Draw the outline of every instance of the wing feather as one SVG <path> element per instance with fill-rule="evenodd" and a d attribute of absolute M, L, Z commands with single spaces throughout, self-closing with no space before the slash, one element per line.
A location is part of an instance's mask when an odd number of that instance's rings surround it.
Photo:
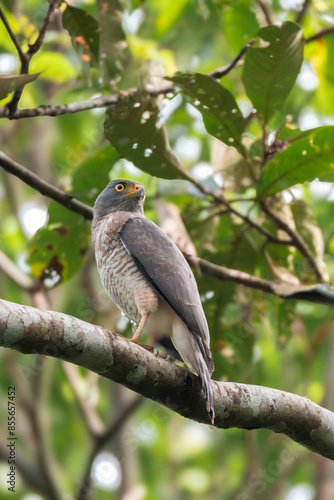
<path fill-rule="evenodd" d="M 138 267 L 152 287 L 161 298 L 166 301 L 184 322 L 192 333 L 197 334 L 208 346 L 210 341 L 208 326 L 201 302 L 195 278 L 187 262 L 182 253 L 170 238 L 153 222 L 143 216 L 136 218 L 131 218 L 123 225 L 119 233 L 124 245 Z"/>

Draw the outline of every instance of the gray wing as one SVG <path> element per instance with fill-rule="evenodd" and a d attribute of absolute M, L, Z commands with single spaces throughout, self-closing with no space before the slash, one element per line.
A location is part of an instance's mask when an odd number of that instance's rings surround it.
<path fill-rule="evenodd" d="M 210 340 L 208 326 L 201 302 L 195 278 L 186 260 L 181 252 L 171 239 L 154 223 L 144 217 L 139 217 L 134 219 L 129 219 L 119 232 L 120 238 L 136 264 L 151 286 L 162 299 L 166 301 L 184 322 L 190 331 L 198 335 L 208 345 Z"/>
<path fill-rule="evenodd" d="M 214 365 L 209 343 L 210 339 L 208 326 L 201 302 L 195 278 L 186 260 L 181 252 L 169 237 L 156 225 L 151 221 L 143 216 L 136 218 L 130 219 L 124 224 L 119 232 L 120 237 L 125 247 L 150 285 L 162 299 L 166 301 L 179 316 L 188 328 L 193 349 L 196 355 L 196 366 L 193 366 L 202 380 L 202 385 L 207 396 L 207 407 L 212 423 L 214 419 L 214 410 L 213 393 L 210 375 L 214 369 Z"/>

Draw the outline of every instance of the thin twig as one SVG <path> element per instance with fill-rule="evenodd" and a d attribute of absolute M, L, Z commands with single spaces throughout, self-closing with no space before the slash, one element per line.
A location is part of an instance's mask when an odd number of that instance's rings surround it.
<path fill-rule="evenodd" d="M 84 422 L 85 422 L 89 432 L 94 438 L 99 435 L 103 433 L 104 426 L 99 416 L 91 405 L 81 396 L 80 391 L 80 382 L 79 378 L 80 376 L 79 372 L 78 367 L 65 361 L 62 362 L 62 367 L 66 375 L 69 384 L 71 388 L 83 418 Z"/>
<path fill-rule="evenodd" d="M 273 23 L 272 16 L 271 18 L 271 13 L 269 7 L 264 0 L 257 0 L 257 2 L 262 10 L 268 25 L 272 25 Z"/>
<path fill-rule="evenodd" d="M 246 52 L 248 48 L 252 46 L 255 42 L 255 40 L 252 40 L 246 44 L 232 61 L 231 63 L 225 66 L 218 68 L 207 75 L 209 76 L 216 79 L 220 79 L 224 76 L 228 74 L 237 64 L 240 61 L 242 57 Z"/>
<path fill-rule="evenodd" d="M 30 278 L 23 274 L 20 270 L 7 256 L 7 255 L 0 250 L 0 271 L 4 274 L 20 287 L 24 290 L 31 292 L 36 289 L 36 285 Z"/>
<path fill-rule="evenodd" d="M 133 89 L 122 93 L 110 96 L 102 96 L 102 97 L 85 101 L 73 103 L 57 105 L 41 105 L 34 108 L 20 109 L 10 114 L 6 106 L 0 107 L 0 118 L 8 118 L 11 120 L 15 120 L 25 118 L 33 118 L 39 116 L 51 116 L 49 117 L 60 116 L 66 114 L 71 114 L 83 111 L 96 109 L 97 108 L 110 107 L 117 104 L 122 98 L 135 92 L 138 89 Z"/>
<path fill-rule="evenodd" d="M 60 1 L 61 0 L 51 0 L 49 4 L 48 10 L 41 29 L 40 30 L 38 35 L 34 43 L 29 45 L 29 50 L 28 48 L 27 54 L 30 58 L 38 52 L 41 47 L 43 43 L 46 32 L 51 18 Z"/>
<path fill-rule="evenodd" d="M 317 33 L 305 39 L 305 43 L 309 43 L 325 36 L 329 34 L 330 34 L 334 33 L 334 25 L 323 29 L 324 30 L 321 30 Z"/>
<path fill-rule="evenodd" d="M 296 19 L 296 23 L 298 23 L 300 24 L 302 20 L 311 1 L 312 0 L 304 0 L 302 7 L 297 14 Z"/>
<path fill-rule="evenodd" d="M 42 45 L 48 25 L 50 21 L 52 15 L 56 8 L 59 3 L 59 0 L 51 0 L 49 4 L 48 10 L 41 29 L 34 43 L 30 45 L 27 52 L 23 53 L 21 46 L 18 39 L 16 43 L 11 35 L 12 31 L 9 24 L 3 11 L 2 12 L 3 16 L 1 17 L 10 36 L 18 52 L 20 59 L 21 63 L 20 74 L 28 74 L 30 62 L 32 58 L 38 51 Z M 7 110 L 8 116 L 12 115 L 17 109 L 18 104 L 22 94 L 23 90 L 16 90 L 13 95 L 12 99 L 10 101 L 5 107 Z M 18 48 L 19 44 L 20 46 L 20 51 Z"/>
<path fill-rule="evenodd" d="M 122 99 L 138 92 L 137 87 L 111 96 L 102 96 L 98 98 L 76 103 L 65 104 L 52 106 L 53 105 L 41 105 L 35 108 L 17 110 L 11 109 L 9 110 L 7 106 L 0 107 L 0 118 L 5 117 L 14 120 L 25 118 L 30 118 L 38 116 L 59 116 L 65 114 L 70 114 L 103 107 L 110 107 L 117 104 Z M 246 44 L 240 51 L 230 64 L 219 68 L 208 74 L 211 78 L 219 79 L 228 74 L 238 63 L 249 47 L 255 43 L 255 39 Z M 176 89 L 173 85 L 170 85 L 152 89 L 149 85 L 145 89 L 146 93 L 153 97 L 175 93 Z M 23 54 L 25 58 L 27 56 Z"/>
<path fill-rule="evenodd" d="M 92 207 L 80 202 L 60 189 L 52 185 L 41 179 L 36 175 L 21 165 L 15 162 L 5 155 L 4 153 L 0 152 L 0 164 L 5 170 L 18 177 L 23 181 L 44 195 L 56 201 L 70 210 L 79 214 L 88 220 L 92 218 Z M 229 202 L 222 196 L 216 195 L 189 174 L 186 170 L 182 170 L 183 174 L 204 194 L 213 198 L 216 202 L 225 206 L 229 212 L 239 217 L 267 238 L 270 242 L 282 245 L 290 245 L 292 240 L 282 240 L 274 236 L 246 215 L 242 214 L 233 208 Z"/>
<path fill-rule="evenodd" d="M 0 152 L 0 165 L 8 172 L 19 178 L 28 185 L 35 189 L 42 194 L 49 197 L 70 210 L 81 215 L 86 219 L 92 219 L 92 208 L 85 204 L 77 200 L 60 189 L 45 181 L 35 174 L 21 165 L 17 163 L 5 155 L 4 153 Z"/>
<path fill-rule="evenodd" d="M 88 500 L 92 492 L 91 479 L 91 469 L 94 459 L 101 449 L 105 446 L 115 437 L 122 427 L 124 423 L 142 403 L 145 399 L 141 396 L 137 396 L 125 407 L 123 411 L 111 425 L 108 429 L 94 440 L 93 446 L 87 463 L 85 472 L 80 482 L 79 490 L 76 496 L 76 500 Z"/>
<path fill-rule="evenodd" d="M 21 44 L 18 38 L 13 31 L 3 10 L 0 4 L 0 18 L 2 21 L 14 45 L 18 54 L 18 55 L 22 65 L 23 64 L 25 60 L 25 55 L 22 49 Z"/>

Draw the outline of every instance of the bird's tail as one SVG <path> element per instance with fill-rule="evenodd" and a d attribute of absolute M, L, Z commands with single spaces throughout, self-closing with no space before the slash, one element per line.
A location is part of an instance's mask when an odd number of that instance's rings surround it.
<path fill-rule="evenodd" d="M 197 353 L 196 358 L 196 362 L 197 366 L 194 366 L 202 382 L 202 387 L 206 395 L 207 402 L 206 405 L 212 424 L 214 422 L 215 415 L 214 408 L 213 391 L 211 378 L 211 374 L 214 369 L 214 364 L 213 359 L 210 348 L 197 334 L 190 332 L 190 336 L 194 351 Z"/>

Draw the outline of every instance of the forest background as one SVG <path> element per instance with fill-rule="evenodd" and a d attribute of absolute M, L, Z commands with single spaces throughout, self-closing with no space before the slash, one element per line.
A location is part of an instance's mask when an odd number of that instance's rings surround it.
<path fill-rule="evenodd" d="M 236 0 L 57 1 L 17 0 L 0 3 L 0 274 L 0 309 L 0 343 L 15 350 L 1 349 L 0 383 L 0 498 L 14 498 L 7 484 L 9 470 L 7 441 L 15 412 L 16 470 L 14 497 L 26 500 L 53 499 L 226 499 L 331 500 L 334 488 L 333 414 L 315 406 L 334 411 L 333 390 L 334 345 L 332 320 L 334 257 L 333 155 L 334 151 L 334 14 L 331 0 Z M 59 335 L 60 315 L 48 316 L 45 309 L 64 313 L 129 337 L 133 328 L 106 296 L 97 274 L 90 238 L 91 205 L 110 179 L 123 178 L 137 179 L 147 187 L 146 215 L 164 228 L 180 246 L 194 268 L 209 325 L 216 368 L 213 377 L 227 393 L 218 411 L 217 426 L 241 428 L 221 430 L 204 424 L 199 394 L 190 410 L 175 400 L 185 370 L 133 348 L 128 356 L 130 366 L 140 354 L 148 365 L 156 362 L 165 374 L 161 382 L 172 399 L 153 394 L 154 388 L 138 386 L 138 392 L 165 404 L 169 409 L 99 375 L 94 364 L 106 347 L 98 329 L 87 363 L 74 347 L 63 352 Z M 111 337 L 126 366 L 126 343 Z M 274 393 L 261 388 L 253 398 L 256 384 L 285 392 Z M 24 323 L 27 336 L 20 341 L 17 336 Z M 132 387 L 121 374 L 119 382 Z"/>

